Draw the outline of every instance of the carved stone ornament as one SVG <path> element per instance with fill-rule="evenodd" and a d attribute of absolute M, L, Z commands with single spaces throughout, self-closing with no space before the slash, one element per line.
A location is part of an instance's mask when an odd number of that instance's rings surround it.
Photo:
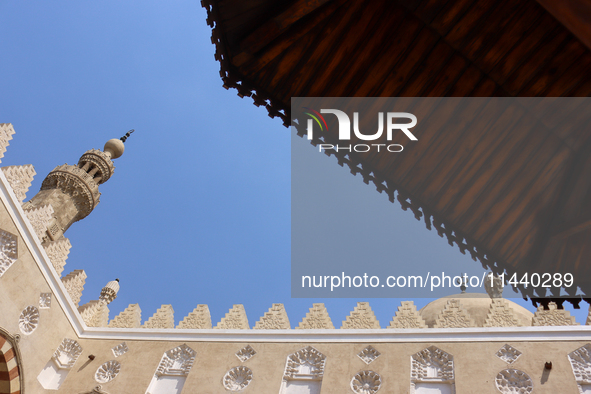
<path fill-rule="evenodd" d="M 84 270 L 75 270 L 70 273 L 61 279 L 63 284 L 67 291 L 74 304 L 75 304 L 77 307 L 81 298 L 87 276 Z"/>
<path fill-rule="evenodd" d="M 241 362 L 244 362 L 248 360 L 253 357 L 256 353 L 256 351 L 249 345 L 247 345 L 236 353 L 236 355 Z"/>
<path fill-rule="evenodd" d="M 39 310 L 34 306 L 27 306 L 21 313 L 19 319 L 19 328 L 22 333 L 26 335 L 32 334 L 34 330 L 38 327 L 39 321 Z"/>
<path fill-rule="evenodd" d="M 285 380 L 296 379 L 304 379 L 321 380 L 323 376 L 326 360 L 327 357 L 311 346 L 306 347 L 288 356 L 283 379 Z"/>
<path fill-rule="evenodd" d="M 499 373 L 495 379 L 496 388 L 503 394 L 523 394 L 532 393 L 533 389 L 533 381 L 525 372 L 514 369 L 505 369 Z"/>
<path fill-rule="evenodd" d="M 177 328 L 182 329 L 212 329 L 212 324 L 210 312 L 208 306 L 205 304 L 200 304 L 180 322 Z"/>
<path fill-rule="evenodd" d="M 521 355 L 523 353 L 508 344 L 505 344 L 496 354 L 497 358 L 498 357 L 505 362 L 509 364 L 510 364 L 514 363 Z"/>
<path fill-rule="evenodd" d="M 433 381 L 444 382 L 454 382 L 454 371 L 453 356 L 434 346 L 431 346 L 411 356 L 411 382 L 429 382 Z"/>
<path fill-rule="evenodd" d="M 39 302 L 39 309 L 49 309 L 51 306 L 52 293 L 40 293 Z"/>
<path fill-rule="evenodd" d="M 157 377 L 164 376 L 187 376 L 194 363 L 196 355 L 196 352 L 185 344 L 177 347 L 166 352 L 163 356 L 155 374 Z"/>
<path fill-rule="evenodd" d="M 16 262 L 17 258 L 17 236 L 4 230 L 0 230 L 0 277 Z"/>
<path fill-rule="evenodd" d="M 83 393 L 84 394 L 110 394 L 106 392 L 107 391 L 102 390 L 102 386 L 98 385 L 97 385 L 90 391 Z"/>
<path fill-rule="evenodd" d="M 109 322 L 108 327 L 117 328 L 139 328 L 141 325 L 141 310 L 138 304 L 130 304 L 125 310 L 119 313 L 114 319 Z"/>
<path fill-rule="evenodd" d="M 414 301 L 402 301 L 395 315 L 387 328 L 398 328 L 405 329 L 422 328 L 426 328 L 427 326 L 424 320 L 421 316 L 413 302 Z"/>
<path fill-rule="evenodd" d="M 559 310 L 556 303 L 552 302 L 548 303 L 549 310 L 544 310 L 541 304 L 537 309 L 532 319 L 532 326 L 558 326 L 579 325 L 576 321 L 574 316 L 571 316 L 569 312 L 565 310 Z"/>
<path fill-rule="evenodd" d="M 474 320 L 470 316 L 466 309 L 462 305 L 459 300 L 453 299 L 447 300 L 447 302 L 443 310 L 439 315 L 434 325 L 434 328 L 461 328 L 474 327 L 475 325 Z"/>
<path fill-rule="evenodd" d="M 6 178 L 19 202 L 22 204 L 25 198 L 34 176 L 36 173 L 32 165 L 27 165 L 15 166 L 11 166 L 3 167 L 2 169 Z"/>
<path fill-rule="evenodd" d="M 100 178 L 99 184 L 106 182 L 112 175 L 115 168 L 110 156 L 106 153 L 96 149 L 91 149 L 83 154 L 80 158 L 78 164 L 79 167 L 82 168 L 88 163 L 87 171 L 92 171 L 91 167 L 95 167 L 98 169 L 94 175 L 95 179 L 98 175 Z"/>
<path fill-rule="evenodd" d="M 171 305 L 162 305 L 156 312 L 153 316 L 152 316 L 144 323 L 143 328 L 154 328 L 167 329 L 174 328 L 174 311 Z"/>
<path fill-rule="evenodd" d="M 483 326 L 486 327 L 515 327 L 520 325 L 513 310 L 505 299 L 495 298 L 497 299 L 492 299 L 487 317 Z"/>
<path fill-rule="evenodd" d="M 350 385 L 352 390 L 357 394 L 373 394 L 377 393 L 380 388 L 382 383 L 380 375 L 372 371 L 363 371 L 356 374 L 351 381 Z"/>
<path fill-rule="evenodd" d="M 326 308 L 323 303 L 315 303 L 308 313 L 296 328 L 297 329 L 334 329 L 334 326 L 331 320 Z"/>
<path fill-rule="evenodd" d="M 380 356 L 382 354 L 370 345 L 369 345 L 363 349 L 357 356 L 365 363 L 368 365 Z"/>
<path fill-rule="evenodd" d="M 228 371 L 224 376 L 222 380 L 223 385 L 226 389 L 226 390 L 235 392 L 240 391 L 246 388 L 251 382 L 253 378 L 252 371 L 248 367 L 242 366 L 237 366 Z"/>
<path fill-rule="evenodd" d="M 129 349 L 125 342 L 122 342 L 122 343 L 116 346 L 111 349 L 114 356 L 117 357 L 118 357 L 128 352 L 130 350 Z"/>
<path fill-rule="evenodd" d="M 121 364 L 115 360 L 111 360 L 101 365 L 97 370 L 95 374 L 95 380 L 99 383 L 107 383 L 114 379 L 119 373 L 121 369 Z"/>
<path fill-rule="evenodd" d="M 576 380 L 578 384 L 591 384 L 591 344 L 587 344 L 583 346 L 570 353 L 568 356 Z"/>
<path fill-rule="evenodd" d="M 370 306 L 368 302 L 358 302 L 356 307 L 354 309 L 342 324 L 342 329 L 380 329 L 380 324 Z"/>
<path fill-rule="evenodd" d="M 276 303 L 267 311 L 255 325 L 254 329 L 289 329 L 291 328 L 288 316 L 286 312 L 283 304 Z"/>
<path fill-rule="evenodd" d="M 58 348 L 53 355 L 52 358 L 59 369 L 71 369 L 76 362 L 78 358 L 82 352 L 82 348 L 79 343 L 74 340 L 65 338 L 61 343 Z"/>
<path fill-rule="evenodd" d="M 215 327 L 215 329 L 250 329 L 244 306 L 241 304 L 235 304 L 229 311 L 221 320 Z"/>
<path fill-rule="evenodd" d="M 487 293 L 491 299 L 501 298 L 503 293 L 504 285 L 502 278 L 493 274 L 494 273 L 489 273 L 486 277 L 484 284 L 485 289 Z"/>
<path fill-rule="evenodd" d="M 43 246 L 52 264 L 58 275 L 62 273 L 72 245 L 67 238 L 60 238 L 59 240 L 46 242 Z"/>

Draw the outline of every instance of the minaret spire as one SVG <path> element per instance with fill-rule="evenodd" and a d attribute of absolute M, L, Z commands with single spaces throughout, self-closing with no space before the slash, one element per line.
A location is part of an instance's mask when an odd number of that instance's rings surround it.
<path fill-rule="evenodd" d="M 92 149 L 84 153 L 80 158 L 77 165 L 60 165 L 50 172 L 43 182 L 39 193 L 23 205 L 23 209 L 34 209 L 49 205 L 53 208 L 54 216 L 53 220 L 48 224 L 46 233 L 41 242 L 53 241 L 62 237 L 64 232 L 75 222 L 85 218 L 98 205 L 100 196 L 99 185 L 105 183 L 112 175 L 115 168 L 113 160 L 120 157 L 124 151 L 124 142 L 134 130 L 130 130 L 125 136 L 119 139 L 110 139 L 105 145 L 103 151 Z"/>

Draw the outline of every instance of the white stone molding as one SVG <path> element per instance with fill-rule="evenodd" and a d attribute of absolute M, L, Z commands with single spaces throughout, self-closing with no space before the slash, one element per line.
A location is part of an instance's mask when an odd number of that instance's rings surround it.
<path fill-rule="evenodd" d="M 289 319 L 283 304 L 275 303 L 261 318 L 255 325 L 253 329 L 290 329 L 291 327 L 289 321 Z"/>
<path fill-rule="evenodd" d="M 380 356 L 382 354 L 370 345 L 368 345 L 359 353 L 357 355 L 364 363 L 368 365 Z"/>
<path fill-rule="evenodd" d="M 174 311 L 171 305 L 163 305 L 155 312 L 156 313 L 147 320 L 142 327 L 145 328 L 156 328 L 160 329 L 167 328 L 174 328 Z"/>
<path fill-rule="evenodd" d="M 204 304 L 200 304 L 181 321 L 177 327 L 179 329 L 212 329 L 212 324 L 211 317 L 208 305 Z"/>
<path fill-rule="evenodd" d="M 314 303 L 313 306 L 300 323 L 295 329 L 333 329 L 335 328 L 331 320 L 326 308 L 323 303 Z"/>
<path fill-rule="evenodd" d="M 32 164 L 27 165 L 13 166 L 2 167 L 5 176 L 19 202 L 22 204 L 30 187 L 36 173 Z"/>
<path fill-rule="evenodd" d="M 495 379 L 495 384 L 498 391 L 504 394 L 523 394 L 532 393 L 533 389 L 533 381 L 525 372 L 510 368 L 499 372 Z"/>
<path fill-rule="evenodd" d="M 51 305 L 52 293 L 40 293 L 39 302 L 39 309 L 50 309 Z"/>
<path fill-rule="evenodd" d="M 350 383 L 351 388 L 355 394 L 374 394 L 378 392 L 381 387 L 382 382 L 381 378 L 379 374 L 373 371 L 361 371 L 355 375 L 352 379 Z"/>
<path fill-rule="evenodd" d="M 54 211 L 52 205 L 45 205 L 38 208 L 23 209 L 26 216 L 34 230 L 40 242 L 43 242 L 47 235 L 47 230 L 53 219 Z"/>
<path fill-rule="evenodd" d="M 70 273 L 61 279 L 61 280 L 69 295 L 74 305 L 77 307 L 80 301 L 84 287 L 85 281 L 87 277 L 84 270 L 75 270 Z"/>
<path fill-rule="evenodd" d="M 323 378 L 326 361 L 326 356 L 313 347 L 312 346 L 308 346 L 288 356 L 283 377 L 284 380 L 292 380 L 296 379 L 309 380 L 320 380 Z"/>
<path fill-rule="evenodd" d="M 455 382 L 453 356 L 434 346 L 431 346 L 411 356 L 411 385 L 410 394 L 415 394 L 423 386 L 429 387 L 429 385 L 440 384 L 449 385 L 447 392 L 455 393 Z"/>
<path fill-rule="evenodd" d="M 60 344 L 57 350 L 53 354 L 52 358 L 58 368 L 63 369 L 71 369 L 74 365 L 82 352 L 82 348 L 78 342 L 74 340 L 66 338 Z"/>
<path fill-rule="evenodd" d="M 402 301 L 395 315 L 387 328 L 417 329 L 415 328 L 428 328 L 424 320 L 419 313 L 416 308 L 413 301 Z"/>
<path fill-rule="evenodd" d="M 241 304 L 235 304 L 229 311 L 221 320 L 215 327 L 215 329 L 250 329 L 244 306 Z"/>
<path fill-rule="evenodd" d="M 12 136 L 13 136 L 15 132 L 13 127 L 11 123 L 0 123 L 0 158 L 2 158 L 3 157 L 7 147 L 8 147 L 9 143 L 8 141 L 12 140 Z"/>
<path fill-rule="evenodd" d="M 588 343 L 567 355 L 569 360 L 580 392 L 583 393 L 583 385 L 587 386 L 591 385 L 591 344 Z"/>
<path fill-rule="evenodd" d="M 118 345 L 114 347 L 111 349 L 114 356 L 117 357 L 118 357 L 128 352 L 130 350 L 125 342 L 123 342 Z"/>
<path fill-rule="evenodd" d="M 189 373 L 194 363 L 196 355 L 196 352 L 185 344 L 184 344 L 165 352 L 155 373 L 156 377 L 167 376 L 187 376 Z"/>
<path fill-rule="evenodd" d="M 508 344 L 505 344 L 504 346 L 500 348 L 498 352 L 497 351 L 496 356 L 508 364 L 511 364 L 515 362 L 522 354 L 520 351 Z"/>
<path fill-rule="evenodd" d="M 505 299 L 499 298 L 493 298 L 491 302 L 487 316 L 487 317 L 483 326 L 486 327 L 516 327 L 520 325 L 517 319 L 513 310 Z"/>
<path fill-rule="evenodd" d="M 447 302 L 443 310 L 439 315 L 434 325 L 434 328 L 460 328 L 475 327 L 475 322 L 470 316 L 468 312 L 462 305 L 460 301 L 455 299 L 449 299 Z"/>
<path fill-rule="evenodd" d="M 244 362 L 248 360 L 253 357 L 256 353 L 256 352 L 250 345 L 246 345 L 245 347 L 239 350 L 236 354 L 236 355 L 241 362 Z"/>
<path fill-rule="evenodd" d="M 2 277 L 7 270 L 15 263 L 18 257 L 17 252 L 17 236 L 11 233 L 4 230 L 0 230 L 0 277 Z"/>
<path fill-rule="evenodd" d="M 63 237 L 55 241 L 49 241 L 43 244 L 46 252 L 51 261 L 51 262 L 59 277 L 64 269 L 70 250 L 72 246 L 68 238 Z"/>
<path fill-rule="evenodd" d="M 78 308 L 80 314 L 83 320 L 88 327 L 107 327 L 109 320 L 109 309 L 107 304 L 98 300 L 92 300 L 82 306 Z"/>
<path fill-rule="evenodd" d="M 138 304 L 130 304 L 129 306 L 112 320 L 109 322 L 108 327 L 113 328 L 137 328 L 141 327 L 141 310 Z"/>
<path fill-rule="evenodd" d="M 28 335 L 32 334 L 38 326 L 39 322 L 39 310 L 35 306 L 29 305 L 21 312 L 19 319 L 19 329 L 23 334 Z"/>
<path fill-rule="evenodd" d="M 120 372 L 121 368 L 121 364 L 118 361 L 112 360 L 104 363 L 96 370 L 94 378 L 99 383 L 107 383 L 114 379 Z"/>
<path fill-rule="evenodd" d="M 577 323 L 574 316 L 571 316 L 569 312 L 565 310 L 561 310 L 557 309 L 557 304 L 553 302 L 548 303 L 549 310 L 544 310 L 543 306 L 541 305 L 538 307 L 532 319 L 532 326 L 560 326 L 577 325 L 580 323 Z"/>
<path fill-rule="evenodd" d="M 343 320 L 341 329 L 381 329 L 380 324 L 370 306 L 368 302 L 358 302 L 357 305 L 344 322 Z"/>
<path fill-rule="evenodd" d="M 234 392 L 243 390 L 252 382 L 253 376 L 251 369 L 245 366 L 237 366 L 227 371 L 222 380 L 223 385 L 226 390 Z"/>

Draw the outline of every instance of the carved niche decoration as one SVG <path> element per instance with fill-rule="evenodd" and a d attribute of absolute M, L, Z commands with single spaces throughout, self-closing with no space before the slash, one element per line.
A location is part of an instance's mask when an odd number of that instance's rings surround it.
<path fill-rule="evenodd" d="M 380 356 L 382 354 L 370 345 L 369 345 L 363 349 L 357 356 L 365 363 L 368 365 Z"/>
<path fill-rule="evenodd" d="M 357 394 L 373 394 L 377 393 L 380 388 L 382 383 L 380 375 L 375 372 L 371 371 L 363 371 L 356 374 L 351 381 L 351 389 Z"/>
<path fill-rule="evenodd" d="M 39 310 L 34 306 L 27 306 L 21 313 L 19 319 L 19 328 L 22 333 L 26 335 L 30 335 L 38 327 L 39 321 Z"/>
<path fill-rule="evenodd" d="M 567 356 L 571 364 L 576 381 L 579 386 L 583 384 L 587 385 L 591 384 L 591 344 L 587 344 L 572 352 Z"/>
<path fill-rule="evenodd" d="M 244 366 L 237 366 L 226 372 L 224 376 L 222 381 L 225 388 L 230 391 L 239 391 L 245 389 L 251 382 L 253 378 L 252 371 L 248 368 Z"/>
<path fill-rule="evenodd" d="M 533 382 L 529 376 L 525 372 L 511 368 L 500 371 L 495 380 L 496 387 L 502 394 L 525 394 L 532 393 L 533 389 Z"/>
<path fill-rule="evenodd" d="M 61 343 L 58 348 L 53 355 L 52 358 L 56 364 L 60 369 L 71 369 L 76 362 L 78 358 L 82 352 L 82 348 L 79 343 L 74 340 L 65 338 Z"/>
<path fill-rule="evenodd" d="M 116 346 L 111 349 L 114 356 L 117 357 L 118 357 L 128 352 L 130 350 L 129 349 L 125 342 L 122 342 L 122 343 Z"/>
<path fill-rule="evenodd" d="M 16 262 L 17 258 L 17 236 L 4 230 L 0 230 L 0 277 Z"/>
<path fill-rule="evenodd" d="M 454 384 L 454 371 L 453 356 L 434 346 L 431 346 L 411 356 L 411 393 L 415 392 L 415 386 L 420 383 L 437 383 L 441 382 L 450 384 Z"/>
<path fill-rule="evenodd" d="M 155 374 L 157 377 L 164 376 L 187 376 L 194 363 L 196 355 L 196 352 L 185 344 L 182 345 L 168 351 L 164 354 L 158 367 Z"/>
<path fill-rule="evenodd" d="M 42 309 L 48 309 L 51 307 L 51 303 L 52 293 L 40 293 L 39 302 L 39 308 Z"/>
<path fill-rule="evenodd" d="M 95 374 L 95 380 L 99 383 L 107 383 L 114 379 L 119 373 L 121 369 L 121 364 L 115 360 L 111 360 L 101 365 L 97 370 Z"/>
<path fill-rule="evenodd" d="M 253 357 L 256 353 L 256 351 L 249 345 L 247 345 L 236 353 L 236 355 L 241 362 L 244 362 L 248 360 Z"/>
<path fill-rule="evenodd" d="M 287 362 L 284 374 L 284 380 L 295 379 L 304 379 L 321 380 L 323 376 L 326 360 L 327 357 L 311 346 L 306 347 L 288 356 Z"/>
<path fill-rule="evenodd" d="M 508 344 L 505 344 L 496 354 L 496 356 L 505 362 L 509 364 L 510 364 L 514 363 L 521 355 L 523 353 Z"/>

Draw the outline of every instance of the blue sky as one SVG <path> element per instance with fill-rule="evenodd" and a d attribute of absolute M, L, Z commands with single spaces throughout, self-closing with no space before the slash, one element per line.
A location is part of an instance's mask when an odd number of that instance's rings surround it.
<path fill-rule="evenodd" d="M 72 226 L 66 234 L 73 246 L 63 275 L 75 269 L 84 269 L 88 276 L 82 302 L 98 298 L 101 287 L 113 278 L 121 278 L 119 298 L 111 304 L 111 318 L 131 303 L 139 303 L 144 321 L 162 304 L 173 304 L 177 323 L 198 304 L 208 304 L 215 325 L 233 304 L 244 303 L 251 327 L 273 303 L 285 303 L 292 327 L 297 325 L 314 302 L 324 302 L 337 328 L 360 299 L 291 299 L 290 294 L 290 131 L 282 126 L 282 120 L 269 118 L 265 109 L 255 107 L 249 98 L 240 99 L 234 90 L 223 89 L 205 11 L 197 0 L 171 2 L 149 1 L 112 1 L 0 2 L 0 12 L 3 16 L 0 46 L 3 59 L 0 65 L 0 121 L 12 123 L 16 132 L 1 165 L 33 164 L 38 174 L 28 196 L 36 194 L 45 175 L 60 163 L 75 164 L 85 150 L 102 147 L 108 139 L 121 137 L 129 128 L 137 130 L 126 143 L 126 153 L 115 161 L 115 175 L 101 187 L 101 202 L 90 216 Z M 387 202 L 386 196 L 371 191 L 384 201 L 400 231 L 394 239 L 391 248 L 410 255 L 418 244 L 424 247 L 424 258 L 467 259 L 406 212 Z M 400 299 L 368 299 L 383 327 L 394 315 Z M 330 158 L 324 158 L 327 165 L 342 173 L 349 173 Z M 359 178 L 350 176 L 353 187 L 370 189 Z M 427 301 L 421 298 L 415 302 L 421 307 Z M 576 319 L 584 323 L 585 310 Z"/>

